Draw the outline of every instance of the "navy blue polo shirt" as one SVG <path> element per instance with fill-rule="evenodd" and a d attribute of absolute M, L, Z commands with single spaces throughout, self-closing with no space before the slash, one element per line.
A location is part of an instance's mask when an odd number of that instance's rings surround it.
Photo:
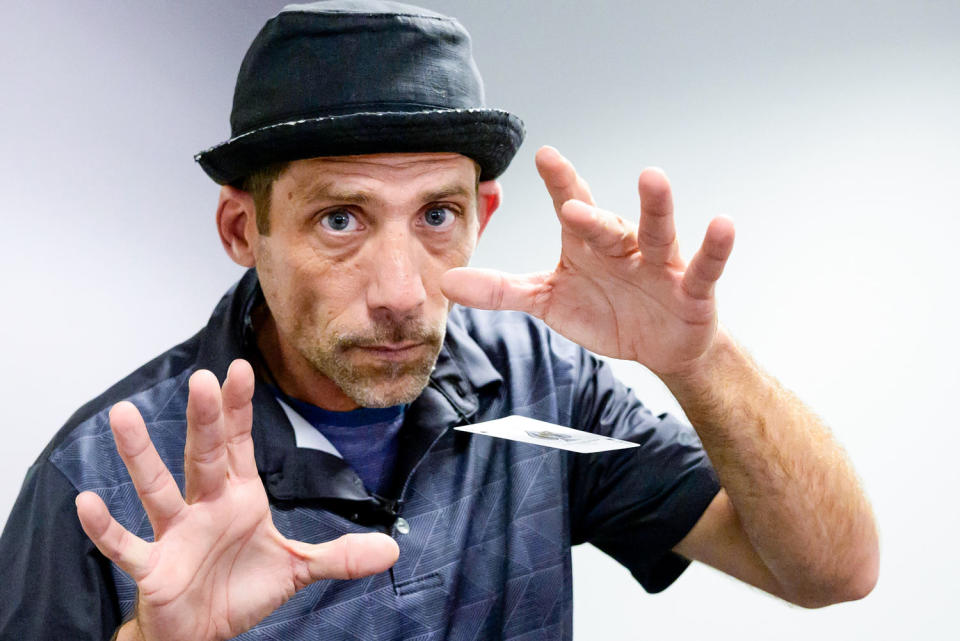
<path fill-rule="evenodd" d="M 257 465 L 268 496 L 275 525 L 285 536 L 313 543 L 330 540 L 348 532 L 382 531 L 394 537 L 401 551 L 397 563 L 387 572 L 354 581 L 320 581 L 305 588 L 240 638 L 245 640 L 358 639 L 569 639 L 572 634 L 571 546 L 589 541 L 623 564 L 649 592 L 664 589 L 689 563 L 671 551 L 697 521 L 720 487 L 694 430 L 670 416 L 652 414 L 613 376 L 609 366 L 525 314 L 452 308 L 443 346 L 426 390 L 404 412 L 393 469 L 379 494 L 371 492 L 350 464 L 330 452 L 300 441 L 287 413 L 264 382 L 258 379 L 254 396 L 253 438 Z M 151 527 L 113 443 L 106 414 L 113 403 L 126 398 L 139 407 L 158 452 L 182 487 L 187 379 L 198 368 L 211 369 L 222 381 L 233 358 L 256 356 L 248 321 L 250 309 L 263 298 L 253 269 L 218 304 L 207 326 L 191 339 L 154 359 L 77 411 L 31 467 L 0 542 L 0 638 L 106 639 L 132 613 L 137 588 L 128 575 L 101 556 L 80 528 L 73 501 L 80 490 L 96 491 L 122 525 L 143 538 L 152 539 Z M 584 455 L 452 430 L 456 426 L 517 414 L 636 442 L 638 448 Z"/>

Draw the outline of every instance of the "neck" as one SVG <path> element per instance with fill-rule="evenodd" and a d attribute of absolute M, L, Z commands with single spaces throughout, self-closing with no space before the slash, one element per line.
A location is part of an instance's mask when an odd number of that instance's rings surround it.
<path fill-rule="evenodd" d="M 269 378 L 287 395 L 327 410 L 336 411 L 348 411 L 358 408 L 357 404 L 350 398 L 330 379 L 322 374 L 298 351 L 285 341 L 268 309 L 265 306 L 255 312 L 254 319 L 257 346 L 268 369 Z"/>

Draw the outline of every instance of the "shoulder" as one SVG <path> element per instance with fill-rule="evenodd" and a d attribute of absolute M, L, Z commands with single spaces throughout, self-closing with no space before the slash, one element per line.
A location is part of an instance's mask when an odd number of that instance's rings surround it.
<path fill-rule="evenodd" d="M 80 491 L 93 490 L 102 497 L 115 518 L 140 536 L 150 537 L 149 527 L 126 469 L 117 453 L 107 415 L 112 404 L 127 398 L 140 408 L 156 442 L 174 440 L 173 433 L 182 432 L 182 410 L 180 422 L 166 420 L 167 414 L 185 395 L 184 382 L 194 368 L 197 336 L 143 365 L 78 410 L 61 429 L 29 470 L 0 539 L 0 575 L 11 578 L 0 590 L 3 603 L 19 602 L 15 609 L 5 611 L 0 604 L 0 638 L 15 631 L 25 638 L 37 638 L 39 628 L 57 638 L 107 638 L 119 623 L 120 613 L 111 565 L 94 547 L 82 530 L 76 515 L 75 498 Z M 182 443 L 177 456 L 167 460 L 182 460 Z M 52 619 L 47 614 L 57 611 Z"/>
<path fill-rule="evenodd" d="M 168 418 L 182 420 L 186 402 L 186 380 L 196 367 L 196 357 L 200 334 L 193 337 L 158 356 L 134 371 L 77 410 L 60 429 L 37 460 L 36 465 L 50 463 L 79 491 L 87 489 L 100 489 L 127 481 L 126 472 L 117 454 L 109 424 L 108 414 L 111 407 L 120 400 L 128 400 L 137 406 L 151 430 L 151 435 L 160 450 L 165 439 L 162 427 L 157 429 Z M 180 448 L 181 453 L 183 437 L 179 436 Z"/>
<path fill-rule="evenodd" d="M 185 435 L 186 381 L 197 368 L 210 369 L 222 379 L 231 360 L 242 355 L 244 322 L 249 308 L 257 299 L 259 288 L 254 269 L 249 271 L 219 300 L 206 326 L 191 338 L 168 350 L 140 367 L 76 411 L 54 437 L 36 462 L 51 461 L 79 490 L 108 488 L 129 481 L 125 468 L 117 455 L 109 426 L 108 413 L 113 405 L 122 400 L 130 401 L 138 408 L 162 457 L 175 468 L 182 469 L 182 451 Z"/>

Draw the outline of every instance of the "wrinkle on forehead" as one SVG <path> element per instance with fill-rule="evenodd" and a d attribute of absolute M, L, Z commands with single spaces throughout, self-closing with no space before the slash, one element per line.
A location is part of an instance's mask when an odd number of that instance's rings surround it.
<path fill-rule="evenodd" d="M 376 184 L 401 179 L 408 181 L 431 175 L 443 176 L 443 182 L 424 185 L 422 197 L 428 200 L 437 200 L 456 195 L 474 197 L 476 193 L 476 179 L 479 174 L 479 166 L 473 160 L 456 153 L 413 153 L 409 154 L 386 154 L 334 157 L 324 157 L 293 161 L 286 173 L 293 182 L 301 200 L 308 202 L 319 200 L 332 200 L 345 203 L 363 204 L 377 200 Z M 470 173 L 464 175 L 469 167 Z"/>
<path fill-rule="evenodd" d="M 297 160 L 290 163 L 290 169 L 295 170 L 301 167 L 310 171 L 327 170 L 335 171 L 339 168 L 345 171 L 362 171 L 366 168 L 375 169 L 405 171 L 418 168 L 427 171 L 443 167 L 453 167 L 459 164 L 467 163 L 474 168 L 478 167 L 476 162 L 460 154 L 448 152 L 429 153 L 393 153 L 347 156 L 321 157 Z"/>

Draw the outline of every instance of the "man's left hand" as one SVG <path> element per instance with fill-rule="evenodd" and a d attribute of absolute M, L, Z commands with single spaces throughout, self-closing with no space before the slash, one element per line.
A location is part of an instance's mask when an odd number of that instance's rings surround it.
<path fill-rule="evenodd" d="M 639 178 L 641 214 L 638 226 L 595 206 L 588 187 L 569 162 L 553 148 L 545 147 L 538 151 L 535 162 L 554 204 L 562 229 L 562 247 L 559 265 L 552 271 L 517 276 L 490 270 L 462 268 L 449 271 L 443 276 L 442 287 L 448 299 L 468 306 L 489 309 L 514 309 L 532 314 L 563 335 L 594 352 L 609 357 L 638 361 L 659 375 L 680 374 L 692 368 L 714 343 L 718 328 L 714 288 L 733 247 L 734 231 L 731 220 L 717 217 L 709 224 L 703 243 L 689 263 L 681 257 L 676 236 L 670 185 L 665 175 L 657 169 L 644 169 Z"/>

